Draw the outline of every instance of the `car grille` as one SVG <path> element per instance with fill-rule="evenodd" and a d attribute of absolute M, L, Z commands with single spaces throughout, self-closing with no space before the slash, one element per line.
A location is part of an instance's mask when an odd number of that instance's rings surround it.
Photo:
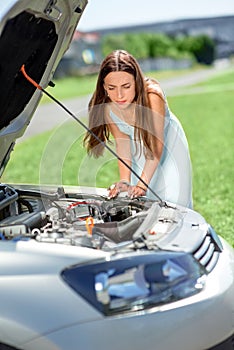
<path fill-rule="evenodd" d="M 195 259 L 199 261 L 206 269 L 208 273 L 212 271 L 216 264 L 219 258 L 220 251 L 221 251 L 217 244 L 213 238 L 208 232 L 204 239 L 202 243 L 193 253 Z"/>

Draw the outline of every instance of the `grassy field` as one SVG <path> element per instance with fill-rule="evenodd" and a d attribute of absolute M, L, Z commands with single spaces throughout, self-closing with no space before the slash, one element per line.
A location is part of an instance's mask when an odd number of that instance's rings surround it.
<path fill-rule="evenodd" d="M 233 181 L 234 175 L 233 158 L 234 140 L 233 136 L 234 126 L 234 103 L 233 94 L 234 90 L 233 81 L 234 70 L 186 90 L 186 94 L 168 98 L 171 108 L 181 121 L 188 138 L 193 166 L 193 186 L 194 208 L 202 214 L 214 227 L 219 234 L 225 238 L 234 246 L 234 229 L 232 225 L 233 213 Z M 117 162 L 106 152 L 104 157 L 97 160 L 89 159 L 82 146 L 82 140 L 84 132 L 75 122 L 70 122 L 54 130 L 32 138 L 17 144 L 3 178 L 2 182 L 54 183 L 107 186 L 118 179 Z M 83 85 L 89 94 L 95 83 L 95 77 L 90 77 L 86 83 L 84 78 Z"/>

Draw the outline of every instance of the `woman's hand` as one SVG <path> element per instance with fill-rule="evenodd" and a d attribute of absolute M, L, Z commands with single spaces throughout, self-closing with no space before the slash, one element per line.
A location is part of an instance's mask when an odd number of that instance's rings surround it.
<path fill-rule="evenodd" d="M 111 185 L 108 189 L 109 191 L 109 198 L 114 198 L 118 196 L 120 192 L 127 192 L 129 197 L 132 199 L 133 198 L 141 197 L 146 195 L 146 189 L 144 189 L 144 187 L 140 185 L 132 186 L 127 182 L 125 181 L 120 181 L 116 183 Z"/>
<path fill-rule="evenodd" d="M 128 195 L 131 199 L 133 198 L 142 197 L 140 196 L 145 196 L 146 194 L 146 189 L 143 188 L 143 185 L 142 187 L 138 185 L 134 186 L 129 186 L 128 191 Z"/>
<path fill-rule="evenodd" d="M 120 192 L 128 192 L 129 187 L 131 187 L 129 183 L 127 181 L 121 180 L 123 181 L 120 181 L 111 185 L 108 189 L 109 191 L 109 198 L 113 198 L 117 197 Z"/>

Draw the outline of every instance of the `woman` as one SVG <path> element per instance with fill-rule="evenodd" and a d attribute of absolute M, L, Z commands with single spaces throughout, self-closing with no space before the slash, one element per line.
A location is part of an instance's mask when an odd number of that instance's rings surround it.
<path fill-rule="evenodd" d="M 91 134 L 87 132 L 84 141 L 88 154 L 97 157 L 103 154 L 104 147 L 103 143 L 110 142 L 110 135 L 114 136 L 116 147 L 116 153 L 128 166 L 118 161 L 120 181 L 110 187 L 108 192 L 111 198 L 126 190 L 131 198 L 145 196 L 151 199 L 156 199 L 154 192 L 163 200 L 187 206 L 192 207 L 191 165 L 187 141 L 181 125 L 177 118 L 173 115 L 168 106 L 163 92 L 157 81 L 145 78 L 136 59 L 126 51 L 116 50 L 108 55 L 101 64 L 95 91 L 89 103 L 89 128 L 102 140 L 102 144 Z"/>

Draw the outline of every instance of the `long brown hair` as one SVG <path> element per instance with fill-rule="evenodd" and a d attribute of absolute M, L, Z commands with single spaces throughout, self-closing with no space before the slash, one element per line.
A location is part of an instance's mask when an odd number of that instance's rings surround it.
<path fill-rule="evenodd" d="M 107 122 L 105 119 L 105 104 L 111 101 L 110 100 L 104 88 L 104 79 L 109 73 L 119 71 L 126 72 L 134 76 L 135 82 L 135 97 L 134 101 L 136 104 L 136 115 L 137 125 L 135 125 L 135 139 L 143 140 L 144 150 L 145 154 L 151 155 L 156 153 L 155 133 L 153 131 L 152 117 L 147 118 L 145 114 L 151 114 L 147 93 L 145 86 L 145 78 L 138 63 L 134 57 L 126 51 L 122 50 L 115 50 L 104 59 L 101 65 L 96 85 L 95 91 L 89 103 L 89 127 L 103 143 L 110 142 L 110 133 Z M 87 149 L 88 154 L 98 157 L 103 154 L 104 146 L 99 143 L 97 139 L 87 132 L 84 138 L 84 145 Z"/>

